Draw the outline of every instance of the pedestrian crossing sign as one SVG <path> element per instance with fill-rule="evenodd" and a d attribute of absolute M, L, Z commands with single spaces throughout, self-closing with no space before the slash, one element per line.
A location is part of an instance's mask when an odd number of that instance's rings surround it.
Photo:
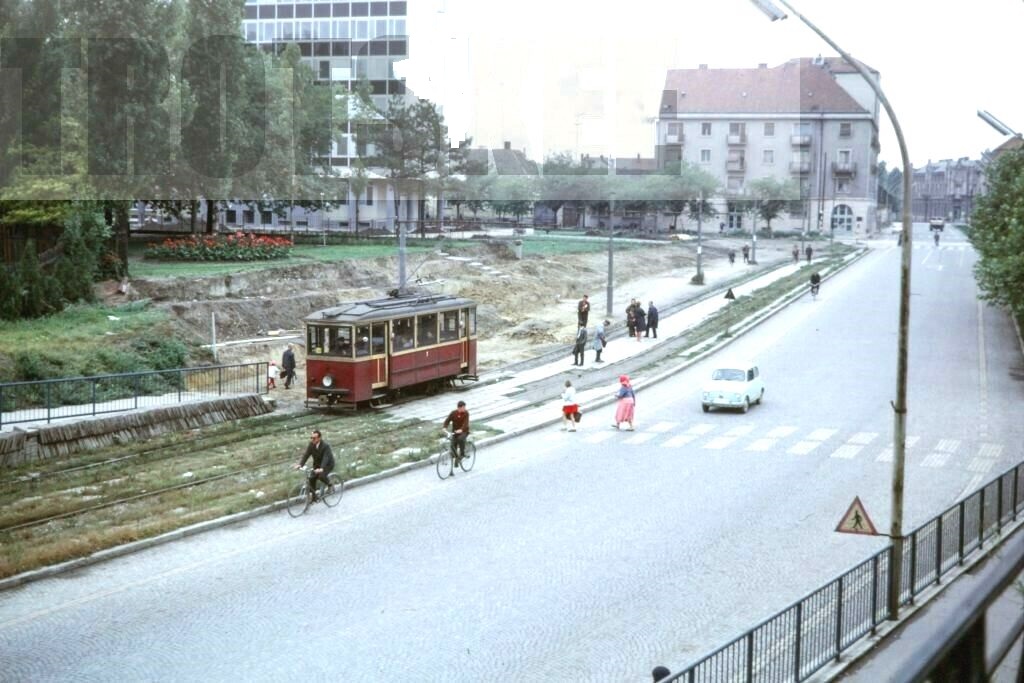
<path fill-rule="evenodd" d="M 858 496 L 854 500 L 836 528 L 836 532 L 864 535 L 879 535 Z"/>

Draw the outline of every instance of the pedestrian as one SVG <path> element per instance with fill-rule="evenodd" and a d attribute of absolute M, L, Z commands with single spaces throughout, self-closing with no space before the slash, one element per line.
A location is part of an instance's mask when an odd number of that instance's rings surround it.
<path fill-rule="evenodd" d="M 268 390 L 276 388 L 276 381 L 280 376 L 280 372 L 278 367 L 275 362 L 271 361 L 268 367 L 267 388 Z"/>
<path fill-rule="evenodd" d="M 799 249 L 798 245 L 794 244 L 792 250 L 792 255 L 794 263 L 799 263 Z"/>
<path fill-rule="evenodd" d="M 734 249 L 729 249 L 728 253 L 728 257 L 730 264 L 730 265 L 734 265 L 736 256 L 736 253 Z"/>
<path fill-rule="evenodd" d="M 657 330 L 659 319 L 659 314 L 658 310 L 653 303 L 653 301 L 650 301 L 647 313 L 647 332 L 645 333 L 645 337 L 652 333 L 653 338 L 657 339 Z"/>
<path fill-rule="evenodd" d="M 724 234 L 725 226 L 725 222 L 720 222 L 720 234 Z"/>
<path fill-rule="evenodd" d="M 742 248 L 742 253 L 743 261 L 745 264 L 749 263 L 750 246 L 744 244 Z"/>
<path fill-rule="evenodd" d="M 635 333 L 635 318 L 634 314 L 637 301 L 633 299 L 626 309 L 626 321 L 628 334 L 631 338 Z"/>
<path fill-rule="evenodd" d="M 618 401 L 616 409 L 614 429 L 620 429 L 621 422 L 625 422 L 629 425 L 626 431 L 634 431 L 634 425 L 635 393 L 632 388 L 629 377 L 626 375 L 619 376 L 620 386 L 616 394 Z"/>
<path fill-rule="evenodd" d="M 587 338 L 587 331 L 586 327 L 580 326 L 578 328 L 575 340 L 573 352 L 574 356 L 574 366 L 578 366 L 582 367 L 584 364 L 584 355 Z"/>
<path fill-rule="evenodd" d="M 657 683 L 667 677 L 671 675 L 671 671 L 667 667 L 663 666 L 656 666 L 652 671 L 652 677 L 653 683 Z"/>
<path fill-rule="evenodd" d="M 293 345 L 290 342 L 283 354 L 281 366 L 283 370 L 282 378 L 284 379 L 284 388 L 290 390 L 292 381 L 295 377 L 296 362 L 293 349 Z"/>
<path fill-rule="evenodd" d="M 578 326 L 583 327 L 587 327 L 590 307 L 588 295 L 583 295 L 582 299 L 578 303 L 577 307 L 578 319 Z"/>
<path fill-rule="evenodd" d="M 811 246 L 807 244 L 805 251 L 807 262 L 810 263 L 812 259 L 813 250 Z"/>
<path fill-rule="evenodd" d="M 602 352 L 607 343 L 607 329 L 611 321 L 605 320 L 602 325 L 595 325 L 594 339 L 592 344 L 596 354 L 595 363 L 601 363 L 605 362 L 601 358 Z"/>
<path fill-rule="evenodd" d="M 641 333 L 647 330 L 646 314 L 642 305 L 638 301 L 634 310 L 635 324 L 636 339 L 639 343 L 641 340 Z"/>
<path fill-rule="evenodd" d="M 578 405 L 576 401 L 576 391 L 570 380 L 566 380 L 564 384 L 565 388 L 561 396 L 563 404 L 562 407 L 562 416 L 563 422 L 562 431 L 576 432 L 576 415 L 578 411 Z"/>

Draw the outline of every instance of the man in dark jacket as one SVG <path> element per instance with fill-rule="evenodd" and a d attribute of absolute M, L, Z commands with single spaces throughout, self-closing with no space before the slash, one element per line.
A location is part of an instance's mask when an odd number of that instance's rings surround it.
<path fill-rule="evenodd" d="M 292 344 L 289 344 L 283 354 L 281 367 L 284 374 L 284 388 L 289 390 L 295 375 L 296 362 L 294 354 Z"/>
<path fill-rule="evenodd" d="M 647 332 L 645 333 L 645 337 L 649 336 L 653 336 L 653 338 L 657 339 L 657 330 L 659 318 L 659 314 L 658 310 L 653 303 L 653 301 L 650 301 L 647 313 Z"/>
<path fill-rule="evenodd" d="M 309 474 L 309 490 L 316 501 L 317 481 L 322 481 L 325 488 L 328 484 L 328 474 L 333 471 L 335 464 L 333 453 L 329 445 L 322 441 L 320 430 L 313 430 L 310 441 L 304 454 L 295 469 L 301 468 L 311 456 L 312 458 L 312 469 Z"/>
<path fill-rule="evenodd" d="M 577 331 L 574 343 L 574 347 L 573 351 L 574 355 L 574 366 L 584 366 L 584 353 L 588 336 L 587 327 L 580 326 Z"/>
<path fill-rule="evenodd" d="M 460 400 L 457 404 L 457 408 L 448 415 L 443 424 L 443 429 L 448 430 L 449 424 L 451 427 L 451 450 L 452 454 L 456 459 L 456 465 L 461 458 L 465 457 L 465 446 L 470 430 L 470 418 L 465 401 Z"/>
<path fill-rule="evenodd" d="M 582 299 L 578 303 L 577 307 L 578 317 L 578 327 L 586 327 L 588 323 L 589 312 L 590 308 L 589 299 L 588 295 L 583 295 Z"/>

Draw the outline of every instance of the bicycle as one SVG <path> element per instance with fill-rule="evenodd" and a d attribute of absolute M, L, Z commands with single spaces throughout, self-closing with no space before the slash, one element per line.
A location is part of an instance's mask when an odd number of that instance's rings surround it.
<path fill-rule="evenodd" d="M 321 501 L 328 507 L 334 507 L 340 502 L 344 489 L 343 479 L 336 473 L 332 472 L 327 475 L 328 482 L 326 486 L 318 479 L 318 494 L 315 499 L 308 489 L 308 474 L 312 469 L 307 466 L 299 468 L 302 473 L 302 481 L 290 489 L 286 508 L 290 517 L 297 518 L 304 514 L 314 502 Z"/>
<path fill-rule="evenodd" d="M 461 457 L 452 455 L 452 435 L 446 432 L 440 441 L 439 452 L 436 467 L 438 476 L 442 481 L 455 473 L 455 467 L 460 467 L 465 473 L 471 471 L 475 463 L 476 455 L 476 448 L 474 443 L 467 439 L 465 446 L 465 454 Z"/>
<path fill-rule="evenodd" d="M 812 296 L 812 299 L 816 301 L 818 295 L 820 290 L 820 284 L 812 284 L 810 288 L 810 292 Z"/>
<path fill-rule="evenodd" d="M 938 246 L 940 241 L 940 237 L 939 232 L 938 233 L 937 231 L 933 233 L 933 237 L 935 245 L 936 246 Z"/>

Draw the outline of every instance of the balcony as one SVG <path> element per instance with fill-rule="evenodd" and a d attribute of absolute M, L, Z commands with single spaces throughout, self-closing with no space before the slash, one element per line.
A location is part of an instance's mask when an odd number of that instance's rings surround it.
<path fill-rule="evenodd" d="M 796 174 L 809 174 L 811 169 L 811 165 L 810 161 L 791 161 L 789 165 L 790 172 Z"/>
<path fill-rule="evenodd" d="M 857 163 L 850 161 L 848 162 L 832 162 L 832 171 L 835 176 L 856 176 L 857 172 Z"/>
<path fill-rule="evenodd" d="M 732 173 L 743 173 L 745 170 L 745 159 L 736 159 L 734 160 L 728 160 L 726 163 L 726 168 L 727 172 Z"/>
<path fill-rule="evenodd" d="M 727 144 L 731 146 L 743 146 L 747 144 L 747 139 L 745 133 L 735 133 L 737 134 L 730 133 L 727 137 Z"/>
<path fill-rule="evenodd" d="M 811 135 L 807 134 L 797 134 L 791 136 L 791 145 L 794 147 L 803 147 L 810 146 L 812 141 Z"/>
<path fill-rule="evenodd" d="M 682 145 L 684 141 L 684 135 L 680 133 L 681 134 L 666 134 L 665 139 L 665 144 L 670 145 Z"/>

